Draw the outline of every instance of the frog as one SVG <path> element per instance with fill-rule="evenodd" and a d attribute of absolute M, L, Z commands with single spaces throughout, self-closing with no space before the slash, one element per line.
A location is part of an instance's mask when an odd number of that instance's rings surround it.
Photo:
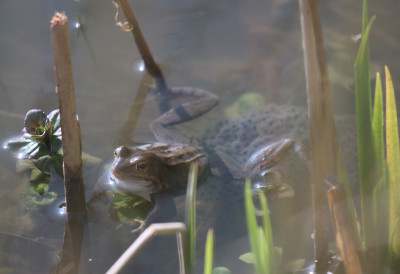
<path fill-rule="evenodd" d="M 233 189 L 237 189 L 235 197 L 242 198 L 245 178 L 252 178 L 263 186 L 270 184 L 267 180 L 269 174 L 277 173 L 279 179 L 272 182 L 274 191 L 292 187 L 288 182 L 296 181 L 297 170 L 307 173 L 310 168 L 309 139 L 307 109 L 300 106 L 269 104 L 238 117 L 221 121 L 212 126 L 200 137 L 187 136 L 174 129 L 173 126 L 190 121 L 208 112 L 218 104 L 219 98 L 214 94 L 203 89 L 187 87 L 176 87 L 167 89 L 171 98 L 182 95 L 196 98 L 195 100 L 183 103 L 157 117 L 149 126 L 158 142 L 134 147 L 121 146 L 115 150 L 111 172 L 115 183 L 120 190 L 130 192 L 155 203 L 155 208 L 147 217 L 145 227 L 154 222 L 167 219 L 176 214 L 170 197 L 185 190 L 190 165 L 195 164 L 200 168 L 198 174 L 200 183 L 210 177 L 220 178 L 218 187 L 212 186 L 207 195 L 216 195 L 211 201 L 227 200 L 227 193 L 231 193 Z M 344 157 L 347 164 L 354 165 L 357 161 L 355 126 L 355 119 L 349 115 L 339 115 L 336 119 L 338 131 L 345 134 L 339 135 L 339 143 L 344 145 Z M 170 214 L 165 214 L 161 209 L 170 208 Z M 350 174 L 350 177 L 358 176 L 356 172 Z"/>

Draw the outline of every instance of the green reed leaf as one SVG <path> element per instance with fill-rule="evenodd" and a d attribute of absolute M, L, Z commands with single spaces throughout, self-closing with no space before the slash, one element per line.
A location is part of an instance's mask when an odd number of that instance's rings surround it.
<path fill-rule="evenodd" d="M 363 239 L 367 248 L 374 246 L 375 233 L 373 225 L 373 212 L 371 200 L 374 187 L 376 182 L 375 171 L 375 153 L 372 132 L 372 113 L 371 92 L 370 81 L 368 40 L 369 34 L 374 18 L 372 18 L 366 27 L 363 27 L 362 39 L 355 63 L 355 76 L 356 98 L 357 128 L 359 161 L 360 179 L 362 218 Z M 364 9 L 363 16 L 363 26 L 366 18 L 366 12 Z"/>
<path fill-rule="evenodd" d="M 212 229 L 209 229 L 207 235 L 206 243 L 205 256 L 204 270 L 204 274 L 212 274 L 213 272 L 213 261 L 214 241 L 214 234 Z"/>
<path fill-rule="evenodd" d="M 192 273 L 193 268 L 195 263 L 196 239 L 196 191 L 197 183 L 198 165 L 193 163 L 190 167 L 186 197 L 185 210 L 185 224 L 188 231 L 186 241 L 187 248 L 185 250 L 190 253 L 185 255 L 186 264 L 187 269 L 187 273 Z"/>
<path fill-rule="evenodd" d="M 396 103 L 392 81 L 389 70 L 385 65 L 386 87 L 386 139 L 387 161 L 390 189 L 390 205 L 389 222 L 390 234 L 392 239 L 391 243 L 392 247 L 391 253 L 397 260 L 400 259 L 400 230 L 397 224 L 400 219 L 400 206 L 399 202 L 400 198 L 400 164 L 399 141 L 397 117 Z"/>

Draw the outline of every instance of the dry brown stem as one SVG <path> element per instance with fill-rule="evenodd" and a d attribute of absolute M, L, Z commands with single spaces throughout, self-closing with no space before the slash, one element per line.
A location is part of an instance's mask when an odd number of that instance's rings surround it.
<path fill-rule="evenodd" d="M 167 88 L 165 80 L 161 70 L 154 60 L 150 50 L 144 37 L 141 31 L 137 20 L 127 0 L 113 0 L 117 8 L 116 22 L 119 27 L 124 26 L 124 23 L 119 22 L 118 17 L 119 13 L 119 9 L 121 9 L 128 23 L 129 29 L 133 36 L 140 53 L 145 65 L 147 72 L 155 79 L 157 86 L 160 90 L 164 90 Z"/>
<path fill-rule="evenodd" d="M 307 86 L 307 92 L 309 116 L 312 167 L 311 172 L 311 184 L 313 204 L 314 222 L 314 228 L 315 266 L 315 271 L 318 272 L 325 270 L 327 267 L 329 258 L 328 245 L 328 219 L 326 215 L 326 201 L 323 177 L 323 173 L 326 167 L 326 155 L 323 154 L 324 150 L 324 140 L 322 132 L 323 126 L 323 122 L 321 98 L 321 88 L 319 80 L 320 78 L 316 50 L 316 42 L 313 24 L 313 20 L 310 5 L 310 1 L 306 0 L 299 0 L 300 8 L 302 36 L 304 56 L 305 70 Z"/>
<path fill-rule="evenodd" d="M 60 273 L 77 273 L 80 260 L 83 233 L 83 225 L 86 215 L 86 208 L 82 170 L 81 145 L 81 137 L 76 108 L 73 75 L 70 54 L 70 46 L 68 32 L 68 17 L 63 13 L 55 13 L 51 21 L 51 29 L 55 71 L 56 81 L 56 91 L 58 98 L 62 136 L 62 140 L 64 167 L 64 184 L 66 199 L 68 221 L 65 232 L 61 261 L 55 268 L 55 272 Z"/>
<path fill-rule="evenodd" d="M 51 28 L 56 80 L 56 92 L 58 96 L 58 100 L 62 133 L 62 140 L 64 164 L 64 174 L 67 208 L 67 213 L 81 214 L 86 212 L 82 171 L 81 144 L 81 137 L 80 128 L 77 116 L 74 87 L 73 74 L 70 53 L 70 46 L 68 32 L 68 21 L 67 16 L 63 13 L 56 13 L 51 20 Z"/>
<path fill-rule="evenodd" d="M 358 233 L 353 225 L 353 221 L 347 202 L 345 191 L 343 186 L 339 185 L 331 188 L 328 193 L 329 206 L 333 220 L 333 223 L 336 241 L 340 256 L 343 261 L 346 272 L 353 274 L 362 273 L 361 264 L 359 255 L 362 251 L 361 244 L 359 240 Z"/>

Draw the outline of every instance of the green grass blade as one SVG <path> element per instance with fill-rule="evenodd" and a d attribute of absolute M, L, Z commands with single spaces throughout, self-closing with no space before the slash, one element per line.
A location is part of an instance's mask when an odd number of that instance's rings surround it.
<path fill-rule="evenodd" d="M 369 34 L 374 18 L 372 18 L 362 34 L 362 39 L 355 63 L 355 75 L 356 97 L 357 129 L 359 158 L 360 180 L 362 215 L 362 226 L 364 243 L 367 248 L 374 246 L 375 233 L 373 227 L 373 213 L 371 200 L 373 190 L 375 183 L 375 174 L 374 170 L 375 166 L 375 154 L 372 133 L 372 114 L 371 93 L 369 67 L 368 38 Z"/>
<path fill-rule="evenodd" d="M 385 165 L 384 146 L 384 132 L 383 123 L 384 125 L 383 116 L 383 106 L 382 91 L 381 78 L 379 73 L 377 73 L 376 78 L 376 84 L 374 101 L 373 118 L 372 128 L 373 134 L 374 145 L 377 159 L 376 163 L 377 169 L 379 175 L 383 174 L 383 169 Z"/>
<path fill-rule="evenodd" d="M 214 241 L 214 234 L 212 229 L 209 229 L 207 235 L 206 243 L 205 256 L 204 270 L 204 274 L 212 274 L 213 272 L 213 261 Z"/>
<path fill-rule="evenodd" d="M 267 274 L 268 273 L 274 273 L 275 268 L 274 263 L 274 251 L 273 238 L 271 224 L 269 213 L 269 210 L 267 200 L 264 194 L 265 193 L 260 193 L 259 196 L 261 207 L 263 214 L 263 224 L 265 239 L 266 246 L 265 247 L 265 252 L 264 256 L 268 270 Z"/>
<path fill-rule="evenodd" d="M 400 163 L 399 142 L 397 118 L 396 103 L 392 81 L 390 73 L 387 67 L 385 65 L 386 85 L 386 135 L 387 157 L 387 162 L 390 187 L 390 208 L 389 221 L 390 233 L 392 240 L 391 244 L 392 246 L 392 254 L 396 260 L 400 260 L 400 230 L 397 225 L 400 219 Z"/>
<path fill-rule="evenodd" d="M 268 244 L 264 232 L 263 228 L 259 227 L 258 226 L 257 236 L 259 243 L 258 248 L 259 246 L 259 250 L 258 251 L 260 254 L 261 259 L 259 267 L 261 270 L 260 274 L 261 273 L 266 274 L 271 274 L 271 272 L 269 269 L 269 255 L 271 254 L 268 254 Z"/>
<path fill-rule="evenodd" d="M 389 236 L 389 219 L 388 215 L 389 207 L 389 187 L 386 172 L 385 151 L 384 128 L 384 118 L 383 99 L 381 79 L 380 74 L 376 73 L 376 83 L 374 100 L 373 119 L 372 127 L 373 133 L 373 138 L 376 155 L 376 183 L 373 192 L 372 200 L 373 212 L 374 230 L 379 231 L 377 234 L 377 243 L 386 243 Z M 376 271 L 382 272 L 385 270 L 379 267 L 384 265 L 389 253 L 389 248 L 381 246 L 377 248 L 377 262 L 378 260 Z"/>
<path fill-rule="evenodd" d="M 259 197 L 263 218 L 263 227 L 258 227 L 252 195 L 251 184 L 250 180 L 246 180 L 245 193 L 245 203 L 247 223 L 249 235 L 250 244 L 254 258 L 254 264 L 257 274 L 267 274 L 274 273 L 275 269 L 274 260 L 274 254 L 275 250 L 273 246 L 272 231 L 269 215 L 269 211 L 266 198 L 263 193 L 259 193 Z"/>
<path fill-rule="evenodd" d="M 385 168 L 385 154 L 384 131 L 383 100 L 382 95 L 382 91 L 381 78 L 379 73 L 377 73 L 376 78 L 376 82 L 374 102 L 373 117 L 372 129 L 373 133 L 373 138 L 376 155 L 376 166 L 377 176 L 378 182 L 374 189 L 372 202 L 373 206 L 374 222 L 375 226 L 381 226 L 387 223 L 387 220 L 382 213 L 389 208 L 388 199 L 383 199 L 385 194 L 388 191 L 386 183 Z M 384 240 L 388 237 L 383 236 Z"/>
<path fill-rule="evenodd" d="M 197 184 L 198 164 L 192 164 L 190 168 L 189 174 L 187 191 L 186 195 L 185 212 L 185 224 L 187 228 L 186 249 L 189 254 L 185 254 L 186 266 L 186 273 L 192 273 L 193 268 L 195 263 L 196 239 L 196 208 L 195 204 L 196 200 L 196 188 Z"/>
<path fill-rule="evenodd" d="M 246 217 L 249 237 L 250 245 L 255 258 L 255 264 L 256 273 L 262 274 L 261 264 L 262 257 L 259 251 L 258 229 L 257 222 L 255 214 L 255 210 L 252 198 L 251 182 L 247 178 L 245 186 L 245 201 Z"/>

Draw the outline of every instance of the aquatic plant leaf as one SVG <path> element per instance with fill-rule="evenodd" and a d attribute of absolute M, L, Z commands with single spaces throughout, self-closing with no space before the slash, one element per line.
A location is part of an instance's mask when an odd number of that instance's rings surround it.
<path fill-rule="evenodd" d="M 356 98 L 357 130 L 359 162 L 361 198 L 362 216 L 362 223 L 363 239 L 367 249 L 375 245 L 375 233 L 373 225 L 373 212 L 371 200 L 376 182 L 375 161 L 375 151 L 372 134 L 372 114 L 371 91 L 370 83 L 369 60 L 369 55 L 368 40 L 369 34 L 374 18 L 374 16 L 365 28 L 363 26 L 362 39 L 355 63 L 355 76 Z M 365 21 L 366 13 L 363 13 L 363 22 Z"/>
<path fill-rule="evenodd" d="M 188 185 L 186 194 L 185 209 L 185 223 L 187 230 L 186 249 L 189 254 L 185 254 L 186 265 L 188 273 L 191 273 L 195 264 L 196 240 L 196 189 L 197 185 L 198 165 L 194 163 L 195 164 L 191 164 L 189 172 Z"/>
<path fill-rule="evenodd" d="M 244 254 L 239 257 L 239 259 L 246 263 L 251 264 L 255 264 L 255 256 L 253 252 L 248 252 Z"/>
<path fill-rule="evenodd" d="M 263 213 L 263 235 L 265 239 L 265 240 L 262 241 L 264 245 L 263 250 L 264 248 L 264 257 L 266 262 L 265 262 L 267 269 L 268 273 L 273 273 L 274 269 L 275 269 L 274 262 L 274 251 L 273 240 L 272 231 L 269 213 L 270 213 L 268 206 L 266 197 L 265 197 L 264 193 L 259 193 L 259 197 L 260 201 L 261 209 Z"/>
<path fill-rule="evenodd" d="M 154 204 L 134 194 L 128 193 L 117 192 L 115 193 L 111 202 L 112 208 L 116 213 L 120 222 L 128 222 L 134 220 L 145 220 L 148 214 L 154 206 Z"/>
<path fill-rule="evenodd" d="M 388 179 L 386 175 L 385 149 L 384 132 L 384 117 L 383 100 L 381 80 L 380 74 L 376 73 L 376 81 L 374 101 L 373 118 L 372 131 L 373 129 L 373 138 L 376 155 L 376 161 L 377 183 L 373 191 L 372 201 L 373 207 L 373 217 L 375 229 L 381 232 L 377 234 L 378 242 L 385 242 L 388 238 L 388 228 L 389 218 L 388 214 L 389 204 L 389 191 Z M 381 252 L 386 252 L 389 250 L 384 250 Z"/>
<path fill-rule="evenodd" d="M 385 152 L 384 141 L 384 127 L 383 106 L 382 91 L 381 78 L 379 72 L 376 75 L 376 81 L 374 101 L 373 115 L 372 124 L 373 138 L 375 149 L 377 160 L 376 162 L 378 175 L 379 177 L 384 176 L 385 156 L 384 157 Z"/>
<path fill-rule="evenodd" d="M 231 272 L 228 268 L 224 267 L 215 267 L 212 272 L 212 274 L 231 274 Z"/>
<path fill-rule="evenodd" d="M 392 80 L 389 70 L 385 65 L 386 85 L 386 139 L 387 161 L 390 189 L 390 202 L 389 225 L 390 235 L 392 239 L 391 244 L 392 244 L 391 253 L 397 260 L 400 259 L 400 230 L 397 224 L 400 219 L 400 208 L 399 204 L 400 196 L 400 156 L 399 143 L 398 126 L 396 104 Z"/>
<path fill-rule="evenodd" d="M 51 124 L 52 128 L 52 132 L 54 135 L 61 136 L 61 126 L 59 113 L 59 109 L 55 109 L 57 110 L 53 110 L 48 116 L 49 123 Z"/>
<path fill-rule="evenodd" d="M 18 173 L 22 173 L 30 171 L 32 168 L 36 168 L 30 159 L 23 159 L 18 161 L 17 160 L 16 168 L 16 172 Z"/>
<path fill-rule="evenodd" d="M 286 272 L 295 273 L 300 271 L 304 265 L 305 263 L 305 259 L 297 259 L 284 264 L 283 268 L 284 268 Z"/>
<path fill-rule="evenodd" d="M 34 191 L 41 195 L 48 191 L 49 184 L 50 178 L 49 174 L 47 174 L 43 172 L 36 168 L 35 168 L 31 170 L 31 172 L 29 180 L 31 182 L 31 186 Z"/>
<path fill-rule="evenodd" d="M 38 159 L 33 159 L 32 162 L 36 168 L 42 172 L 50 173 L 50 171 L 52 164 L 52 160 L 50 156 L 48 155 L 44 155 L 46 156 L 43 156 Z"/>
<path fill-rule="evenodd" d="M 205 253 L 204 272 L 204 274 L 212 274 L 213 272 L 213 261 L 214 241 L 214 234 L 212 229 L 209 229 L 207 235 Z"/>
<path fill-rule="evenodd" d="M 263 228 L 258 226 L 256 217 L 255 208 L 253 201 L 252 194 L 251 183 L 248 178 L 245 185 L 245 203 L 246 217 L 249 237 L 250 245 L 252 251 L 254 255 L 255 261 L 255 265 L 256 273 L 261 274 L 274 272 L 273 260 L 274 254 L 274 250 L 272 246 L 272 240 L 268 242 L 270 235 L 266 238 L 265 231 L 269 234 L 268 227 L 269 220 L 264 219 L 269 217 L 269 213 L 268 209 L 266 205 L 266 199 L 263 193 L 260 194 L 260 201 L 262 209 L 263 219 Z"/>
<path fill-rule="evenodd" d="M 28 140 L 26 140 L 18 138 L 17 139 L 13 139 L 8 142 L 7 145 L 8 148 L 11 149 L 12 152 L 15 152 L 25 146 L 31 142 Z"/>
<path fill-rule="evenodd" d="M 58 196 L 55 192 L 47 192 L 42 195 L 41 195 L 35 190 L 32 187 L 28 185 L 27 188 L 27 194 L 23 196 L 22 200 L 22 204 L 27 208 L 31 210 L 39 210 L 43 208 L 43 206 L 49 205 L 49 204 L 53 203 Z"/>
<path fill-rule="evenodd" d="M 47 119 L 47 115 L 41 110 L 35 109 L 33 109 L 28 111 L 25 117 L 24 123 L 25 127 L 24 129 L 26 133 L 30 134 L 32 138 L 39 138 L 43 136 L 46 132 L 47 128 L 46 125 L 48 120 Z"/>
<path fill-rule="evenodd" d="M 56 154 L 52 156 L 51 157 L 51 162 L 52 166 L 57 174 L 61 177 L 63 178 L 64 177 L 63 172 L 63 155 L 61 154 Z"/>
<path fill-rule="evenodd" d="M 225 109 L 224 113 L 227 117 L 232 118 L 233 118 L 237 117 L 246 113 L 252 109 L 265 105 L 265 103 L 264 99 L 262 95 L 258 93 L 247 93 L 243 95 L 229 107 Z"/>

